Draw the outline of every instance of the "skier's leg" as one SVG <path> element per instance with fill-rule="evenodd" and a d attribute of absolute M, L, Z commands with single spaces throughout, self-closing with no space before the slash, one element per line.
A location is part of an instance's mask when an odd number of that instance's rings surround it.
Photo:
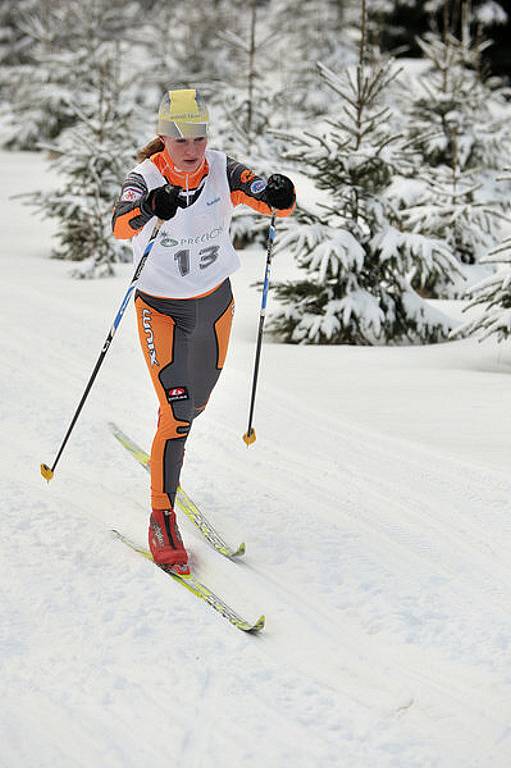
<path fill-rule="evenodd" d="M 227 353 L 234 311 L 234 302 L 230 282 L 228 279 L 211 294 L 197 300 L 197 324 L 193 336 L 193 342 L 190 349 L 189 362 L 189 370 L 193 400 L 193 413 L 192 418 L 196 418 L 205 408 L 211 393 L 221 373 Z"/>
<path fill-rule="evenodd" d="M 144 355 L 159 402 L 158 426 L 151 449 L 151 500 L 153 509 L 164 509 L 173 506 L 183 460 L 185 443 L 193 416 L 193 404 L 189 374 L 190 333 L 195 321 L 193 306 L 187 301 L 170 301 L 154 299 L 143 294 L 138 294 L 135 301 L 137 313 L 139 336 Z"/>
<path fill-rule="evenodd" d="M 151 450 L 151 496 L 153 509 L 150 520 L 149 543 L 154 559 L 161 564 L 186 564 L 187 555 L 178 530 L 173 506 L 183 461 L 185 444 L 193 418 L 203 410 L 221 371 L 227 351 L 234 305 L 229 281 L 225 281 L 215 292 L 199 299 L 181 300 L 158 299 L 138 292 L 135 302 L 137 311 L 139 335 L 144 355 L 160 404 L 158 426 Z"/>

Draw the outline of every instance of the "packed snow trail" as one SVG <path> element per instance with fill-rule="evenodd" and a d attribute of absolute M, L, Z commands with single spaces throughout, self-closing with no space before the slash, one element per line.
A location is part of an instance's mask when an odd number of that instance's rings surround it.
<path fill-rule="evenodd" d="M 148 478 L 111 436 L 107 422 L 116 421 L 141 445 L 149 444 L 157 405 L 137 345 L 133 312 L 128 311 L 50 486 L 40 480 L 39 464 L 52 458 L 81 394 L 132 270 L 122 264 L 115 279 L 94 282 L 69 280 L 67 264 L 48 260 L 51 227 L 31 220 L 29 210 L 6 196 L 53 183 L 40 156 L 2 154 L 7 182 L 3 191 L 2 301 L 2 535 L 0 539 L 0 685 L 0 768 L 91 768 L 98 765 L 120 768 L 180 760 L 193 768 L 227 765 L 362 768 L 507 768 L 511 762 L 510 593 L 511 588 L 508 457 L 511 428 L 510 356 L 508 349 L 468 342 L 417 349 L 292 348 L 264 341 L 256 415 L 257 443 L 248 450 L 243 441 L 260 296 L 249 286 L 263 274 L 264 250 L 255 248 L 243 254 L 243 269 L 233 280 L 237 306 L 233 339 L 225 370 L 205 414 L 193 425 L 182 479 L 184 487 L 231 542 L 247 539 L 246 562 L 234 563 L 215 554 L 185 517 L 181 523 L 196 574 L 249 616 L 267 614 L 267 627 L 259 637 L 247 637 L 110 536 L 114 527 L 144 544 L 148 517 Z M 273 279 L 284 277 L 291 266 L 282 258 L 274 262 Z"/>

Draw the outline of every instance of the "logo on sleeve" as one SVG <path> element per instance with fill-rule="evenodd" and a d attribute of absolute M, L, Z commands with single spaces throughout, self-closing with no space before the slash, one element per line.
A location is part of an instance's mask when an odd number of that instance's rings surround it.
<path fill-rule="evenodd" d="M 264 191 L 267 185 L 266 181 L 262 179 L 258 179 L 252 183 L 250 189 L 253 194 L 259 194 Z"/>
<path fill-rule="evenodd" d="M 121 197 L 121 201 L 134 201 L 139 199 L 142 197 L 142 193 L 138 190 L 133 188 L 127 188 L 124 192 Z"/>
<path fill-rule="evenodd" d="M 255 177 L 255 173 L 249 169 L 245 169 L 240 175 L 240 179 L 243 184 L 246 184 L 252 181 Z"/>

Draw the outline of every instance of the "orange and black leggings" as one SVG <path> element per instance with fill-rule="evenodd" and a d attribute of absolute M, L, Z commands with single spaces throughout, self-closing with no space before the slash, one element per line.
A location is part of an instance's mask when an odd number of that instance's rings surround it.
<path fill-rule="evenodd" d="M 229 279 L 204 296 L 188 299 L 173 299 L 159 298 L 137 291 L 135 299 L 139 336 L 144 355 L 159 401 L 158 427 L 151 448 L 151 500 L 153 508 L 164 509 L 173 506 L 184 456 L 185 443 L 194 418 L 203 411 L 221 372 L 227 352 L 234 309 L 234 303 Z"/>

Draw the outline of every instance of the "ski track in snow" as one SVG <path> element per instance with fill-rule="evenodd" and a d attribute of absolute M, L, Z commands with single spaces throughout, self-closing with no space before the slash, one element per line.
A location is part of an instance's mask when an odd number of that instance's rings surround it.
<path fill-rule="evenodd" d="M 238 311 L 226 369 L 205 415 L 194 424 L 187 450 L 182 484 L 233 545 L 247 540 L 245 562 L 231 563 L 213 552 L 185 519 L 182 526 L 198 576 L 251 621 L 265 611 L 268 626 L 259 637 L 247 637 L 109 534 L 115 527 L 145 544 L 149 478 L 111 435 L 106 424 L 112 419 L 147 449 L 155 419 L 155 400 L 136 344 L 133 311 L 129 310 L 49 488 L 38 475 L 38 463 L 52 461 L 96 359 L 132 270 L 121 266 L 118 278 L 95 283 L 70 281 L 67 265 L 41 258 L 49 247 L 49 225 L 31 231 L 27 210 L 9 200 L 10 215 L 2 257 L 2 452 L 3 460 L 0 613 L 0 768 L 90 768 L 97 765 L 122 768 L 180 760 L 192 768 L 215 768 L 222 765 L 364 768 L 507 768 L 511 761 L 510 585 L 511 485 L 508 474 L 463 443 L 465 432 L 446 407 L 440 414 L 450 434 L 449 449 L 401 432 L 393 433 L 392 414 L 380 430 L 359 424 L 356 407 L 364 409 L 364 397 L 344 377 L 346 369 L 370 378 L 375 357 L 382 360 L 380 398 L 391 397 L 385 374 L 406 369 L 405 351 L 393 350 L 391 361 L 379 350 L 307 349 L 265 344 L 256 409 L 257 443 L 248 450 L 243 443 L 259 298 L 249 286 L 262 273 L 264 254 L 246 252 L 243 271 L 234 277 Z M 482 348 L 475 344 L 414 351 L 450 382 L 460 383 L 455 360 L 449 368 L 448 350 L 457 350 L 477 368 Z M 23 175 L 14 175 L 14 161 L 39 175 L 30 188 L 45 183 L 43 162 L 32 155 L 3 154 L 13 182 L 8 192 L 23 191 Z M 498 409 L 485 411 L 502 456 L 507 447 L 496 428 L 509 423 L 508 378 L 502 377 Z M 480 373 L 482 387 L 495 383 L 491 373 Z M 314 380 L 321 382 L 320 395 L 309 397 Z M 471 399 L 461 386 L 459 398 Z"/>

